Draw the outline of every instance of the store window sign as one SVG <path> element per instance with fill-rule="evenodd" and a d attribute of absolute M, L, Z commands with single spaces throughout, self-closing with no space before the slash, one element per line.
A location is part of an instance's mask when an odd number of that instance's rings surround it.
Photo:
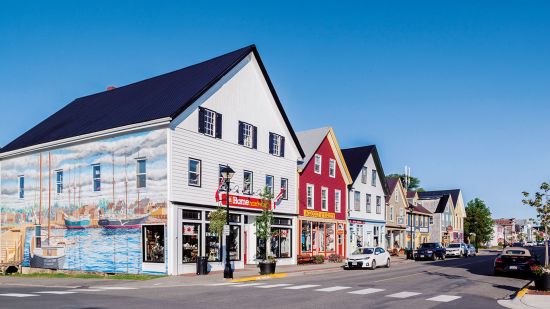
<path fill-rule="evenodd" d="M 262 209 L 261 204 L 262 206 L 262 201 L 261 199 L 249 197 L 247 196 L 229 195 L 229 206 L 249 208 L 258 209 Z M 223 205 L 227 205 L 227 197 L 226 199 L 227 194 L 222 194 L 221 197 L 221 204 Z"/>
<path fill-rule="evenodd" d="M 192 235 L 197 235 L 196 230 L 195 232 L 195 227 L 192 225 L 183 225 L 183 235 L 194 236 Z"/>

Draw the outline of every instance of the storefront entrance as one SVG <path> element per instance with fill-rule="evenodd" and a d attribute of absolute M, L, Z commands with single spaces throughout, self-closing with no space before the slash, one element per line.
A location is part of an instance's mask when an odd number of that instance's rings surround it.
<path fill-rule="evenodd" d="M 325 222 L 320 222 L 303 220 L 300 222 L 301 232 L 301 247 L 300 254 L 317 255 L 323 255 L 327 256 L 331 254 L 336 254 L 344 256 L 345 252 L 345 223 Z"/>

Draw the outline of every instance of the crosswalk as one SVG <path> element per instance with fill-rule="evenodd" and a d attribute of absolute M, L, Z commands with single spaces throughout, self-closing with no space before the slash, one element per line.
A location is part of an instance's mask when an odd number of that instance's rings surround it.
<path fill-rule="evenodd" d="M 423 293 L 414 291 L 398 291 L 390 292 L 382 288 L 365 288 L 359 289 L 349 286 L 324 286 L 317 284 L 292 284 L 286 283 L 272 284 L 265 282 L 233 283 L 225 282 L 224 283 L 206 284 L 206 286 L 219 287 L 236 288 L 279 289 L 293 291 L 298 291 L 309 290 L 315 293 L 336 293 L 340 292 L 355 295 L 361 295 L 365 296 L 370 295 L 378 295 L 389 298 L 400 299 L 419 298 L 423 296 Z M 455 301 L 463 297 L 456 295 L 428 295 L 424 296 L 425 301 L 444 303 Z"/>
<path fill-rule="evenodd" d="M 116 291 L 125 290 L 132 290 L 137 289 L 132 287 L 108 286 L 101 286 L 103 287 L 87 288 L 77 288 L 65 290 L 47 290 L 25 293 L 0 293 L 0 298 L 10 297 L 21 298 L 42 296 L 49 295 L 67 295 L 79 293 L 98 292 L 102 292 L 114 290 Z"/>

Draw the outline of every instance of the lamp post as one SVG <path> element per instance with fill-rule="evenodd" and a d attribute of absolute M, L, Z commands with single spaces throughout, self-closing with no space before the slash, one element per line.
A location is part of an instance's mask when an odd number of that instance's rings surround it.
<path fill-rule="evenodd" d="M 224 166 L 221 171 L 221 174 L 225 182 L 226 188 L 226 225 L 229 227 L 230 222 L 229 217 L 229 212 L 230 196 L 229 198 L 230 190 L 230 180 L 233 176 L 235 172 L 228 166 Z M 233 272 L 230 261 L 229 242 L 229 234 L 225 234 L 225 250 L 226 256 L 225 260 L 224 277 L 226 279 L 233 279 Z"/>
<path fill-rule="evenodd" d="M 411 236 L 410 246 L 411 258 L 414 259 L 414 253 L 413 249 L 414 247 L 413 228 L 413 224 L 414 220 L 413 216 L 414 206 L 411 204 L 410 203 L 408 208 L 410 213 L 409 221 L 410 229 L 410 238 Z"/>

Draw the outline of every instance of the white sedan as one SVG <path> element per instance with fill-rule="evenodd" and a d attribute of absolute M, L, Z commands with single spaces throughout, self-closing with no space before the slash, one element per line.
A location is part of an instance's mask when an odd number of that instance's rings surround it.
<path fill-rule="evenodd" d="M 387 251 L 382 248 L 378 247 L 368 247 L 364 248 L 359 248 L 348 257 L 344 264 L 344 269 L 359 268 L 367 268 L 374 269 L 380 266 L 390 267 L 390 261 L 391 263 L 390 255 Z"/>

